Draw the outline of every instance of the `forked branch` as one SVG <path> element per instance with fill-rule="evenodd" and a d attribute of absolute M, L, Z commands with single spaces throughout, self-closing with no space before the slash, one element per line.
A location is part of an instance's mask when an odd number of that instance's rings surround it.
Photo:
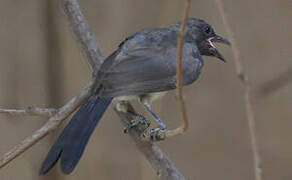
<path fill-rule="evenodd" d="M 61 108 L 57 110 L 49 109 L 21 110 L 7 110 L 1 109 L 2 113 L 6 113 L 22 115 L 28 114 L 33 115 L 42 115 L 51 116 L 51 118 L 39 129 L 30 136 L 26 138 L 20 143 L 13 148 L 0 159 L 0 168 L 4 166 L 12 160 L 24 152 L 44 137 L 50 132 L 58 127 L 62 121 L 78 108 L 90 95 L 92 89 L 93 81 L 76 96 Z M 77 0 L 60 0 L 61 6 L 66 16 L 72 31 L 75 37 L 77 42 L 81 48 L 84 55 L 92 70 L 94 75 L 98 72 L 104 58 L 99 48 L 94 36 L 81 11 Z M 183 180 L 185 179 L 181 173 L 176 169 L 174 165 L 167 157 L 157 145 L 151 142 L 144 141 L 140 136 L 139 127 L 130 130 L 129 136 L 130 135 L 136 144 L 138 148 L 149 162 L 161 180 Z M 134 117 L 129 113 L 118 113 L 118 114 L 123 122 L 132 120 L 138 117 Z"/>
<path fill-rule="evenodd" d="M 41 128 L 36 131 L 30 136 L 27 137 L 17 145 L 14 147 L 0 158 L 0 168 L 1 168 L 17 157 L 28 149 L 44 137 L 50 132 L 59 126 L 64 119 L 65 119 L 80 106 L 83 102 L 89 95 L 92 83 L 91 83 L 77 95 L 55 113 Z"/>

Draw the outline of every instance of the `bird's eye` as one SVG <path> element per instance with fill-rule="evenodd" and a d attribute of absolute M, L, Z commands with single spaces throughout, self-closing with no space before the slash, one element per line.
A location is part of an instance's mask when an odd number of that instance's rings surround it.
<path fill-rule="evenodd" d="M 205 26 L 204 28 L 204 32 L 207 34 L 211 33 L 211 28 L 209 26 Z"/>

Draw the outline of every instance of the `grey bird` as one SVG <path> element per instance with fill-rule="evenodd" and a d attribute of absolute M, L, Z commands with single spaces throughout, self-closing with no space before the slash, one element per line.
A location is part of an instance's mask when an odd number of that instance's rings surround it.
<path fill-rule="evenodd" d="M 176 79 L 177 37 L 181 23 L 177 23 L 165 28 L 144 29 L 128 37 L 121 43 L 116 51 L 106 58 L 97 76 L 96 85 L 91 97 L 85 102 L 75 114 L 52 147 L 44 161 L 40 170 L 40 174 L 45 175 L 57 162 L 60 158 L 62 171 L 67 174 L 71 173 L 75 168 L 81 157 L 91 135 L 97 124 L 112 101 L 116 103 L 116 108 L 121 111 L 128 111 L 125 105 L 130 99 L 135 99 L 139 100 L 157 121 L 159 126 L 149 131 L 154 134 L 158 131 L 166 129 L 166 125 L 154 112 L 151 106 L 151 102 L 165 94 L 168 91 L 176 88 Z M 214 56 L 225 62 L 223 57 L 215 47 L 214 42 L 229 44 L 228 40 L 216 35 L 212 27 L 204 21 L 194 18 L 190 18 L 187 23 L 187 30 L 184 42 L 183 65 L 182 64 L 183 78 L 183 84 L 187 85 L 191 84 L 197 80 L 201 72 L 204 62 L 201 56 Z"/>

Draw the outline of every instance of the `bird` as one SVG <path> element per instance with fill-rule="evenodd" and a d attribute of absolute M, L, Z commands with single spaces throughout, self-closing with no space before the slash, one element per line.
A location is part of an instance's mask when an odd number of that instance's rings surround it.
<path fill-rule="evenodd" d="M 92 94 L 73 116 L 71 120 L 66 126 L 48 153 L 42 164 L 39 174 L 44 175 L 50 171 L 60 159 L 62 173 L 69 174 L 74 170 L 82 155 L 92 133 L 108 107 L 113 102 L 117 110 L 122 111 L 127 111 L 126 103 L 130 100 L 137 100 L 143 104 L 146 109 L 154 118 L 159 126 L 150 130 L 154 135 L 157 131 L 166 129 L 166 125 L 153 110 L 151 106 L 152 102 L 160 98 L 169 91 L 176 88 L 177 38 L 180 30 L 181 22 L 178 22 L 167 27 L 143 29 L 129 36 L 119 44 L 118 48 L 104 60 L 97 74 Z M 183 85 L 189 85 L 195 82 L 200 76 L 204 63 L 202 56 L 213 56 L 225 62 L 225 60 L 214 44 L 216 42 L 230 45 L 228 40 L 216 34 L 212 26 L 207 23 L 203 20 L 195 18 L 188 18 L 186 26 L 186 32 L 183 47 L 184 48 L 182 62 Z"/>

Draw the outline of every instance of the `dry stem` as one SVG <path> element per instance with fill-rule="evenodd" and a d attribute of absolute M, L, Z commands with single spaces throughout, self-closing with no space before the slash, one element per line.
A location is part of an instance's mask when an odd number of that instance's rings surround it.
<path fill-rule="evenodd" d="M 237 75 L 241 82 L 243 86 L 244 90 L 244 99 L 247 117 L 249 129 L 251 144 L 253 155 L 253 163 L 255 174 L 255 180 L 262 180 L 262 171 L 260 167 L 260 158 L 257 140 L 256 135 L 254 109 L 253 111 L 250 95 L 250 86 L 247 75 L 244 73 L 240 58 L 240 51 L 235 39 L 234 36 L 233 32 L 225 14 L 223 2 L 220 0 L 215 0 L 216 4 L 218 8 L 224 24 L 228 37 L 232 45 L 232 52 L 233 52 L 235 68 Z"/>
<path fill-rule="evenodd" d="M 182 134 L 187 131 L 189 124 L 186 108 L 186 105 L 183 96 L 183 83 L 182 66 L 183 54 L 183 50 L 184 40 L 186 32 L 186 27 L 191 6 L 192 0 L 187 0 L 183 18 L 180 28 L 177 44 L 178 51 L 177 52 L 177 69 L 176 67 L 177 75 L 177 85 L 176 83 L 177 88 L 178 98 L 180 109 L 181 115 L 183 120 L 183 124 L 175 129 L 171 130 L 169 130 L 165 133 L 167 138 L 175 136 Z"/>

